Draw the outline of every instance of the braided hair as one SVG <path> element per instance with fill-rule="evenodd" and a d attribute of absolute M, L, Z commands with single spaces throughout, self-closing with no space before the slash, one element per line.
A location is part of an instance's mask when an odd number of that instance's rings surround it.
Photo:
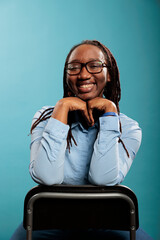
<path fill-rule="evenodd" d="M 115 59 L 110 50 L 104 45 L 100 42 L 96 40 L 85 40 L 80 43 L 72 47 L 66 58 L 63 75 L 63 98 L 68 97 L 69 97 L 69 91 L 70 91 L 66 81 L 67 78 L 66 65 L 68 62 L 72 52 L 78 47 L 85 44 L 93 45 L 98 47 L 103 53 L 106 60 L 108 73 L 109 73 L 111 81 L 107 81 L 106 85 L 104 89 L 103 94 L 105 98 L 114 102 L 117 108 L 118 114 L 120 114 L 119 103 L 119 102 L 121 98 L 121 91 L 118 66 Z M 43 111 L 43 112 L 40 116 L 33 124 L 30 131 L 32 133 L 33 130 L 40 122 L 50 118 L 54 108 L 50 108 Z M 77 145 L 75 140 L 72 134 L 71 129 L 72 120 L 70 116 L 69 119 L 69 123 L 70 127 L 67 138 L 67 147 L 70 152 L 70 146 L 72 146 L 71 138 L 74 142 L 76 146 Z M 121 142 L 129 158 L 129 154 L 122 140 L 119 137 L 119 142 Z M 120 121 L 120 130 L 122 133 L 121 123 Z"/>

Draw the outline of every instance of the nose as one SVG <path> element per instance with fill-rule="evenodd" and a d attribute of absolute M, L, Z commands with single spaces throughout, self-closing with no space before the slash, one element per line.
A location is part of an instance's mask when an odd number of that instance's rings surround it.
<path fill-rule="evenodd" d="M 80 73 L 79 72 L 78 79 L 85 79 L 83 80 L 91 78 L 91 74 L 87 71 L 86 66 L 83 66 Z"/>

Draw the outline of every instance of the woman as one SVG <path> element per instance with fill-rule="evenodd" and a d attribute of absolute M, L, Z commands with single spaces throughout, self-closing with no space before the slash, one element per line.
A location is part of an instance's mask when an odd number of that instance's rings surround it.
<path fill-rule="evenodd" d="M 73 47 L 67 56 L 64 71 L 63 85 L 64 87 L 64 97 L 56 103 L 55 107 L 44 107 L 34 115 L 31 131 L 31 153 L 30 172 L 32 179 L 38 183 L 49 185 L 56 184 L 85 184 L 89 183 L 99 185 L 113 185 L 121 183 L 128 172 L 141 143 L 141 131 L 137 122 L 120 113 L 119 104 L 121 94 L 118 68 L 115 60 L 109 49 L 99 42 L 87 40 Z M 103 239 L 103 237 L 110 239 L 129 239 L 129 232 L 117 231 L 91 231 L 87 238 Z M 34 239 L 71 239 L 72 232 L 54 231 L 40 231 L 34 232 Z M 21 224 L 11 239 L 25 239 L 25 231 Z M 140 229 L 137 229 L 137 239 L 152 239 Z M 78 235 L 73 237 L 76 240 Z"/>

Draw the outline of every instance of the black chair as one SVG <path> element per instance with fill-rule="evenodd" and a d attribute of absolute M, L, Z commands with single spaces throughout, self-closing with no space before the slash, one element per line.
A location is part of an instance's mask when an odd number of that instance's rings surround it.
<path fill-rule="evenodd" d="M 24 214 L 23 225 L 27 232 L 27 240 L 32 240 L 32 231 L 35 230 L 60 229 L 82 229 L 80 230 L 89 229 L 106 229 L 130 231 L 130 240 L 136 240 L 136 230 L 139 226 L 138 208 L 138 204 L 136 196 L 130 188 L 121 185 L 109 186 L 77 185 L 59 185 L 47 186 L 39 185 L 30 190 L 25 197 L 24 206 Z"/>

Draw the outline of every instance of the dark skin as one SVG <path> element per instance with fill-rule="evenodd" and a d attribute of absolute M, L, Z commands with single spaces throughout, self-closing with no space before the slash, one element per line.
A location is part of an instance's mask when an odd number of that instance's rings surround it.
<path fill-rule="evenodd" d="M 115 104 L 111 101 L 107 99 L 103 98 L 103 91 L 107 81 L 110 81 L 110 77 L 106 67 L 102 71 L 101 73 L 93 74 L 89 73 L 84 66 L 81 71 L 78 75 L 71 76 L 67 74 L 67 80 L 66 80 L 69 90 L 69 97 L 59 100 L 56 104 L 53 112 L 52 117 L 60 121 L 65 124 L 68 124 L 68 113 L 72 111 L 78 110 L 82 115 L 81 122 L 85 128 L 86 127 L 93 126 L 96 121 L 98 117 L 97 113 L 113 112 L 117 113 L 117 109 Z M 86 44 L 79 46 L 72 52 L 68 62 L 75 62 L 85 63 L 91 60 L 99 60 L 104 63 L 106 62 L 103 52 L 96 46 Z"/>

